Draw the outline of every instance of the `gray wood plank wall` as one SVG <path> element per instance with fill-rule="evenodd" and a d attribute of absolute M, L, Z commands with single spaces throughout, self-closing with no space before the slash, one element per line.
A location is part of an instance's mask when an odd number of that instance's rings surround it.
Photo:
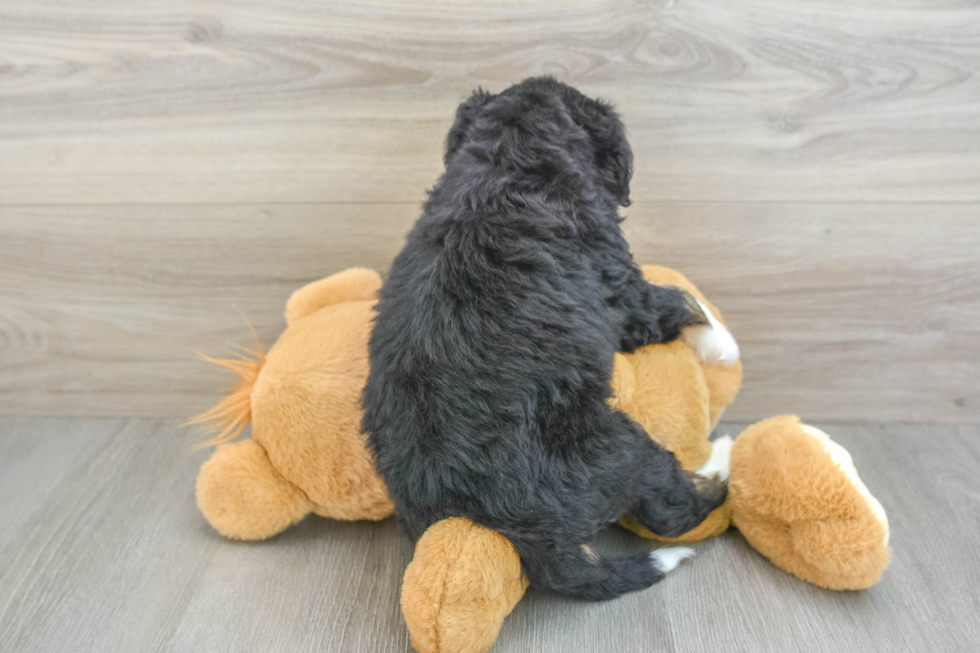
<path fill-rule="evenodd" d="M 267 346 L 280 332 L 283 301 L 299 285 L 354 264 L 386 269 L 440 169 L 441 144 L 457 103 L 479 85 L 494 91 L 531 74 L 550 73 L 619 104 L 637 156 L 627 229 L 637 260 L 671 265 L 685 271 L 725 312 L 743 346 L 747 381 L 730 417 L 748 420 L 794 410 L 813 420 L 976 420 L 980 415 L 980 216 L 980 7 L 949 0 L 906 0 L 896 3 L 720 1 L 435 3 L 218 1 L 137 4 L 124 0 L 93 0 L 77 6 L 49 0 L 15 1 L 0 5 L 0 414 L 186 416 L 213 402 L 228 379 L 192 359 L 195 351 L 218 353 L 248 340 L 238 309 L 254 322 Z"/>

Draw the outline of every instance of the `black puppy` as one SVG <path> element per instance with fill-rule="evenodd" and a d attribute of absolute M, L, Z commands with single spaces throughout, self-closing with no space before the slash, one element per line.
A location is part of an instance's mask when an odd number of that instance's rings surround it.
<path fill-rule="evenodd" d="M 652 585 L 690 551 L 665 549 L 627 559 L 603 559 L 585 545 L 601 527 L 628 513 L 653 533 L 674 537 L 696 526 L 725 499 L 727 485 L 719 477 L 694 479 L 633 420 L 608 405 L 614 353 L 675 339 L 684 333 L 704 357 L 732 363 L 738 356 L 734 339 L 687 294 L 675 288 L 652 286 L 642 278 L 619 227 L 617 205 L 627 206 L 633 158 L 620 120 L 612 108 L 550 78 L 531 78 L 496 95 L 478 91 L 460 106 L 447 140 L 446 171 L 431 193 L 382 290 L 370 344 L 370 374 L 363 396 L 363 428 L 407 533 L 417 539 L 434 521 L 461 515 L 503 534 L 514 544 L 534 587 L 598 601 Z"/>

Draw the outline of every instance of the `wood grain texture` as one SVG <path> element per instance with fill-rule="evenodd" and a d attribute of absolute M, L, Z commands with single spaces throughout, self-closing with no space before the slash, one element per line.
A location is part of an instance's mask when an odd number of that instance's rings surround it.
<path fill-rule="evenodd" d="M 355 264 L 386 269 L 440 170 L 443 139 L 458 101 L 479 85 L 496 91 L 528 75 L 550 73 L 617 103 L 626 120 L 637 160 L 627 232 L 638 260 L 671 265 L 686 272 L 723 308 L 744 346 L 747 384 L 730 417 L 750 420 L 785 411 L 823 420 L 980 420 L 980 256 L 980 76 L 980 4 L 955 0 L 913 0 L 857 6 L 840 0 L 767 2 L 763 0 L 580 0 L 539 2 L 236 0 L 169 2 L 13 0 L 0 6 L 0 414 L 188 416 L 210 405 L 226 379 L 193 359 L 192 352 L 221 353 L 248 340 L 240 309 L 269 345 L 281 330 L 283 301 L 301 284 Z"/>
<path fill-rule="evenodd" d="M 189 439 L 166 420 L 0 419 L 0 632 L 0 650 L 27 653 L 66 650 L 104 653 L 140 651 L 410 652 L 397 598 L 401 576 L 411 556 L 411 544 L 400 537 L 393 519 L 378 523 L 346 523 L 311 517 L 272 541 L 250 545 L 223 540 L 209 528 L 194 506 L 193 481 L 205 454 L 188 454 Z M 892 529 L 893 563 L 879 584 L 864 592 L 833 592 L 816 588 L 783 573 L 749 547 L 736 531 L 696 546 L 698 555 L 654 588 L 600 605 L 529 593 L 505 622 L 494 653 L 620 651 L 624 653 L 726 651 L 751 653 L 805 650 L 836 652 L 970 651 L 980 637 L 980 555 L 974 541 L 980 524 L 980 425 L 822 425 L 851 452 L 863 479 L 887 510 Z M 623 530 L 604 532 L 597 546 L 609 553 L 647 549 L 649 545 Z M 726 431 L 738 433 L 742 425 L 728 425 Z"/>
<path fill-rule="evenodd" d="M 747 0 L 550 0 L 546 2 L 323 1 L 211 0 L 135 4 L 127 0 L 93 0 L 76 6 L 53 0 L 12 0 L 0 9 L 0 204 L 41 204 L 419 201 L 440 171 L 441 144 L 458 102 L 480 84 L 495 91 L 529 75 L 551 73 L 618 104 L 627 121 L 637 160 L 634 200 L 980 201 L 980 76 L 980 4 L 958 0 L 910 0 L 868 3 Z"/>
<path fill-rule="evenodd" d="M 254 324 L 267 348 L 284 328 L 282 314 L 288 294 L 305 283 L 356 264 L 386 270 L 419 210 L 412 204 L 338 205 L 58 207 L 0 207 L 0 414 L 165 415 L 184 418 L 211 405 L 231 378 L 194 358 L 194 351 L 215 355 L 252 344 L 242 314 Z M 810 420 L 980 420 L 980 221 L 972 204 L 638 204 L 630 208 L 624 226 L 638 261 L 668 265 L 684 271 L 723 310 L 743 348 L 745 385 L 728 418 L 750 420 L 793 411 Z"/>

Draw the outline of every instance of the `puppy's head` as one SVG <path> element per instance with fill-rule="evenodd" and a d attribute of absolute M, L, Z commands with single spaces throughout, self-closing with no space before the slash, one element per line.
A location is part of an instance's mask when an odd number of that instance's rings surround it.
<path fill-rule="evenodd" d="M 458 107 L 454 123 L 449 132 L 446 139 L 446 152 L 443 159 L 447 165 L 451 159 L 470 137 L 470 131 L 481 110 L 494 96 L 480 88 Z"/>
<path fill-rule="evenodd" d="M 480 89 L 459 106 L 454 124 L 447 137 L 445 160 L 447 164 L 458 151 L 471 141 L 493 142 L 495 154 L 504 149 L 496 146 L 501 143 L 509 145 L 510 156 L 519 161 L 532 158 L 526 151 L 536 147 L 574 157 L 577 168 L 594 177 L 608 190 L 620 205 L 628 207 L 633 158 L 621 119 L 610 104 L 587 97 L 577 90 L 550 77 L 537 77 L 525 80 L 495 96 Z"/>

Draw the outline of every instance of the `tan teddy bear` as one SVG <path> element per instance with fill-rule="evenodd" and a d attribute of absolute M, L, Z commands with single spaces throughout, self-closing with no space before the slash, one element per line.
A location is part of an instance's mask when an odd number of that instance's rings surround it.
<path fill-rule="evenodd" d="M 220 434 L 208 443 L 220 445 L 200 471 L 197 484 L 198 505 L 208 521 L 225 537 L 255 541 L 273 536 L 311 513 L 338 519 L 384 519 L 394 510 L 360 429 L 360 394 L 368 374 L 368 337 L 381 278 L 371 270 L 350 269 L 296 290 L 286 306 L 287 328 L 266 356 L 259 347 L 254 359 L 211 360 L 239 372 L 243 380 L 226 399 L 192 423 L 217 422 Z M 689 471 L 707 466 L 730 471 L 729 500 L 698 527 L 673 541 L 695 541 L 720 534 L 733 522 L 751 544 L 781 568 L 815 584 L 835 589 L 859 589 L 877 582 L 889 559 L 887 518 L 861 481 L 846 451 L 821 432 L 790 416 L 771 418 L 749 428 L 733 442 L 723 437 L 712 446 L 707 438 L 741 385 L 741 363 L 728 367 L 704 365 L 689 344 L 680 340 L 615 357 L 612 403 L 632 416 Z M 420 539 L 402 586 L 402 607 L 414 647 L 422 653 L 487 651 L 495 640 L 503 620 L 521 598 L 527 586 L 516 550 L 504 536 L 461 517 L 435 523 Z M 683 275 L 664 267 L 643 267 L 648 281 L 685 288 L 708 306 L 720 321 L 722 316 Z M 660 540 L 630 519 L 620 522 L 641 536 Z M 251 420 L 253 438 L 231 443 Z"/>

